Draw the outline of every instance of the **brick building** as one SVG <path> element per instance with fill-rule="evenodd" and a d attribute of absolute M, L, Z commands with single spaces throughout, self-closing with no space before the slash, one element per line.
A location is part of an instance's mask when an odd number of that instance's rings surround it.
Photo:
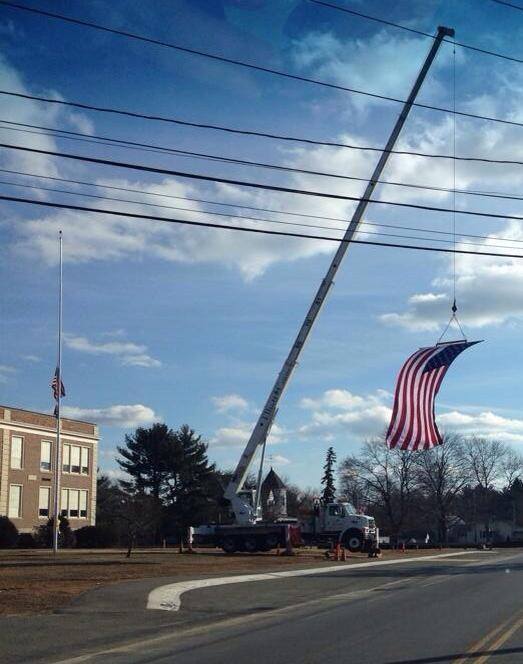
<path fill-rule="evenodd" d="M 56 444 L 56 419 L 51 415 L 0 405 L 0 515 L 7 515 L 21 532 L 31 532 L 33 528 L 45 522 L 53 512 L 55 448 Z M 96 512 L 96 477 L 98 444 L 99 438 L 97 425 L 81 421 L 63 418 L 61 422 L 61 513 L 67 516 L 73 529 L 88 525 L 94 525 Z"/>

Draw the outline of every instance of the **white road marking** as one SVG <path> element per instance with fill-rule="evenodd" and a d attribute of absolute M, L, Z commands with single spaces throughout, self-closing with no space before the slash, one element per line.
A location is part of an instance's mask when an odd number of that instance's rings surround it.
<path fill-rule="evenodd" d="M 342 571 L 350 571 L 363 568 L 428 561 L 465 555 L 470 555 L 470 551 L 457 552 L 412 558 L 376 561 L 352 564 L 320 567 L 269 573 L 253 574 L 184 581 L 157 587 L 148 594 L 147 609 L 172 611 L 178 611 L 181 606 L 181 596 L 188 591 L 216 586 L 240 583 L 273 580 Z"/>

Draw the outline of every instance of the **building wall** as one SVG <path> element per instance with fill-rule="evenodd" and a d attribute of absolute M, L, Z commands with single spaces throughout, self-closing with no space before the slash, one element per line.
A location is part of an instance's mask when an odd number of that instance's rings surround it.
<path fill-rule="evenodd" d="M 21 486 L 21 517 L 9 517 L 21 532 L 30 532 L 35 527 L 46 522 L 48 515 L 39 515 L 39 496 L 41 487 L 49 487 L 49 515 L 53 514 L 55 457 L 56 449 L 56 418 L 46 414 L 0 406 L 0 515 L 9 515 L 9 497 L 12 485 Z M 86 495 L 86 516 L 80 516 L 78 504 L 78 516 L 68 516 L 72 529 L 88 525 L 94 525 L 96 512 L 96 482 L 98 435 L 98 429 L 95 424 L 67 419 L 61 419 L 61 467 L 60 482 L 61 494 L 64 489 L 70 489 L 74 492 L 66 494 L 70 499 L 74 515 L 75 502 Z M 68 472 L 63 470 L 63 455 L 64 445 L 70 445 L 88 450 L 87 473 Z M 23 438 L 21 469 L 11 468 L 11 452 L 13 435 Z M 51 445 L 51 469 L 41 468 L 41 449 L 42 441 L 49 441 Z M 69 506 L 61 503 L 61 509 Z M 75 493 L 84 490 L 87 494 Z"/>

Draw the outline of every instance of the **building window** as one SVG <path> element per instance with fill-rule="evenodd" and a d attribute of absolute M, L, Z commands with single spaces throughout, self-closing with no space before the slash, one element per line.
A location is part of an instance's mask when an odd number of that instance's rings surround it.
<path fill-rule="evenodd" d="M 78 446 L 71 446 L 71 473 L 80 473 L 80 454 L 81 448 Z"/>
<path fill-rule="evenodd" d="M 63 472 L 78 474 L 89 474 L 89 449 L 75 445 L 65 444 L 63 446 L 63 457 L 62 464 Z"/>
<path fill-rule="evenodd" d="M 87 510 L 88 492 L 83 490 L 71 489 L 62 489 L 61 494 L 61 515 L 70 518 L 87 518 Z"/>
<path fill-rule="evenodd" d="M 63 448 L 63 455 L 62 464 L 63 472 L 70 472 L 71 468 L 70 466 L 71 446 L 64 443 Z"/>
<path fill-rule="evenodd" d="M 68 498 L 69 490 L 67 489 L 61 489 L 61 515 L 67 517 L 68 515 Z"/>
<path fill-rule="evenodd" d="M 11 436 L 11 454 L 10 465 L 11 469 L 22 469 L 23 445 L 23 438 L 18 436 Z"/>
<path fill-rule="evenodd" d="M 51 469 L 51 463 L 52 443 L 49 441 L 41 441 L 41 451 L 40 470 L 48 473 Z"/>
<path fill-rule="evenodd" d="M 11 484 L 9 492 L 9 499 L 8 518 L 21 518 L 22 496 L 22 485 Z"/>
<path fill-rule="evenodd" d="M 39 517 L 49 517 L 50 495 L 50 487 L 40 487 L 39 492 Z"/>
<path fill-rule="evenodd" d="M 80 511 L 80 518 L 87 518 L 87 495 L 88 491 L 83 490 L 81 491 L 80 492 L 80 499 L 79 503 Z"/>
<path fill-rule="evenodd" d="M 89 449 L 82 446 L 81 451 L 81 473 L 84 474 L 88 474 L 89 472 Z"/>

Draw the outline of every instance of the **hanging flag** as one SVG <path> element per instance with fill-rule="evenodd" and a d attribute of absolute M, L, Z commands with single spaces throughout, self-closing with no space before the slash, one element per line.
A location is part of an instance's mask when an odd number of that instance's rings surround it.
<path fill-rule="evenodd" d="M 58 403 L 59 397 L 66 397 L 65 387 L 60 377 L 60 372 L 57 366 L 51 383 L 51 386 L 54 400 Z M 58 413 L 58 408 L 56 405 L 54 411 L 56 417 Z"/>
<path fill-rule="evenodd" d="M 479 342 L 469 342 L 465 340 L 438 344 L 418 350 L 404 363 L 397 380 L 393 411 L 385 442 L 389 448 L 399 448 L 405 450 L 429 449 L 443 443 L 435 421 L 434 402 L 442 381 L 449 367 L 457 356 L 467 348 Z"/>

